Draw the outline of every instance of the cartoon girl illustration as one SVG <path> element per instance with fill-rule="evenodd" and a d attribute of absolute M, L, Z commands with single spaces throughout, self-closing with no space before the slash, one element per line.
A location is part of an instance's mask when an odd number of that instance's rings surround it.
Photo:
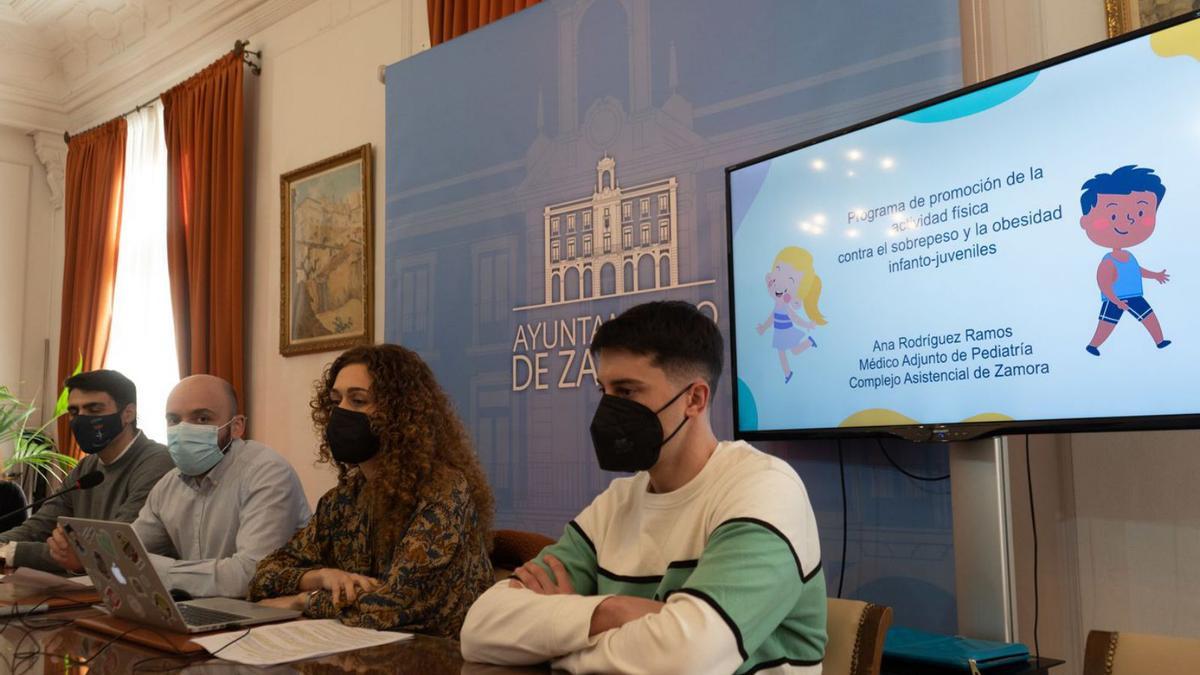
<path fill-rule="evenodd" d="M 760 335 L 773 325 L 774 331 L 772 346 L 778 351 L 780 363 L 784 373 L 784 382 L 788 383 L 794 374 L 790 367 L 787 352 L 797 355 L 817 345 L 813 337 L 803 329 L 810 331 L 819 325 L 824 325 L 828 322 L 818 309 L 818 301 L 822 287 L 820 278 L 815 272 L 811 253 L 802 248 L 792 246 L 783 248 L 777 255 L 771 269 L 766 276 L 767 289 L 775 303 L 771 314 L 756 328 Z M 798 313 L 802 306 L 807 320 Z"/>

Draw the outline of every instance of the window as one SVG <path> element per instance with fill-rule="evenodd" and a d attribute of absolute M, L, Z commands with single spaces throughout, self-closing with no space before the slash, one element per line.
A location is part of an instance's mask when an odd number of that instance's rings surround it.
<path fill-rule="evenodd" d="M 572 234 L 575 232 L 576 216 L 574 213 L 567 215 L 567 233 Z"/>
<path fill-rule="evenodd" d="M 642 223 L 641 228 L 641 239 L 640 241 L 641 245 L 646 246 L 651 244 L 650 235 L 650 227 L 649 223 Z"/>
<path fill-rule="evenodd" d="M 658 197 L 658 209 L 660 213 L 664 213 L 669 212 L 669 194 L 660 194 Z"/>
<path fill-rule="evenodd" d="M 502 504 L 511 505 L 512 495 L 522 477 L 517 468 L 525 466 L 520 446 L 513 440 L 521 436 L 515 432 L 521 423 L 514 415 L 515 402 L 511 401 L 511 394 L 499 385 L 491 383 L 476 384 L 472 382 L 472 399 L 477 401 L 474 439 L 480 463 L 487 467 L 489 482 L 498 506 Z"/>
<path fill-rule="evenodd" d="M 603 212 L 603 222 L 606 230 L 610 225 L 610 212 L 609 208 L 605 208 Z"/>
<path fill-rule="evenodd" d="M 555 237 L 559 235 L 559 223 L 560 219 L 556 216 L 551 218 L 551 236 L 555 236 Z"/>
<path fill-rule="evenodd" d="M 400 265 L 400 306 L 402 343 L 413 348 L 427 349 L 431 346 L 430 334 L 429 309 L 431 265 L 427 260 Z"/>
<path fill-rule="evenodd" d="M 576 257 L 576 240 L 573 236 L 567 239 L 567 255 L 568 259 L 572 259 Z"/>
<path fill-rule="evenodd" d="M 632 202 L 624 202 L 622 205 L 622 219 L 626 221 L 631 220 L 632 216 Z"/>
<path fill-rule="evenodd" d="M 559 241 L 556 240 L 551 242 L 551 262 L 556 263 L 560 260 L 560 248 Z"/>
<path fill-rule="evenodd" d="M 166 439 L 164 411 L 167 397 L 179 378 L 170 287 L 167 264 L 167 153 L 163 128 L 161 102 L 157 102 L 127 116 L 124 189 L 118 261 L 113 292 L 112 320 L 105 367 L 120 371 L 138 385 L 138 425 L 149 438 Z"/>
<path fill-rule="evenodd" d="M 659 243 L 666 243 L 670 241 L 670 220 L 667 218 L 663 218 L 659 220 Z"/>
<path fill-rule="evenodd" d="M 492 248 L 475 251 L 475 288 L 474 292 L 476 325 L 476 344 L 493 344 L 498 340 L 504 340 L 508 329 L 508 322 L 511 318 L 510 285 L 511 265 L 510 251 L 506 248 Z"/>
<path fill-rule="evenodd" d="M 616 291 L 616 272 L 613 263 L 605 263 L 602 267 L 600 273 L 600 295 L 613 295 Z"/>
<path fill-rule="evenodd" d="M 610 234 L 606 232 L 603 238 L 603 252 L 607 254 L 612 252 L 612 239 Z"/>
<path fill-rule="evenodd" d="M 622 244 L 624 249 L 628 249 L 632 247 L 632 230 L 631 226 L 623 226 Z"/>
<path fill-rule="evenodd" d="M 592 236 L 589 234 L 585 234 L 583 237 L 583 256 L 587 257 L 593 255 L 592 242 Z"/>
<path fill-rule="evenodd" d="M 650 198 L 642 198 L 640 201 L 640 216 L 644 218 L 649 215 L 650 202 Z"/>
<path fill-rule="evenodd" d="M 584 231 L 590 231 L 592 228 L 592 214 L 591 210 L 583 211 L 582 218 L 582 227 Z"/>

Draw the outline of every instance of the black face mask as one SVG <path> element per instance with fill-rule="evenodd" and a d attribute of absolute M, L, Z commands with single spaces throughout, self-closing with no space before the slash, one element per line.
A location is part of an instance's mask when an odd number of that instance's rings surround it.
<path fill-rule="evenodd" d="M 656 411 L 632 400 L 609 395 L 603 396 L 591 423 L 590 432 L 600 468 L 609 471 L 635 472 L 650 469 L 658 460 L 662 446 L 677 434 L 689 418 L 685 417 L 672 433 L 664 439 L 662 424 L 657 415 L 691 389 L 689 385 Z"/>
<path fill-rule="evenodd" d="M 379 437 L 371 430 L 369 418 L 366 414 L 349 410 L 336 406 L 331 412 L 325 431 L 325 437 L 334 461 L 346 464 L 357 464 L 367 461 L 376 455 L 380 450 Z"/>
<path fill-rule="evenodd" d="M 81 450 L 88 454 L 93 454 L 104 450 L 113 440 L 119 436 L 124 428 L 121 411 L 105 415 L 77 415 L 70 420 L 70 426 L 74 437 Z"/>

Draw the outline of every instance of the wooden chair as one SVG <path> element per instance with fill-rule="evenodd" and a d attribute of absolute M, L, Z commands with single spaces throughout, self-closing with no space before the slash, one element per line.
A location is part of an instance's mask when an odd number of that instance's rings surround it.
<path fill-rule="evenodd" d="M 892 622 L 892 608 L 854 600 L 829 598 L 827 610 L 827 630 L 828 638 L 822 671 L 824 675 L 878 675 L 881 671 L 881 663 L 885 636 Z"/>
<path fill-rule="evenodd" d="M 515 530 L 495 530 L 493 534 L 493 546 L 491 558 L 497 582 L 512 575 L 512 571 L 535 557 L 541 550 L 556 541 L 546 536 L 538 533 Z"/>
<path fill-rule="evenodd" d="M 1171 637 L 1157 635 L 1093 630 L 1089 632 L 1086 643 L 1082 675 L 1152 675 L 1174 673 L 1200 673 L 1200 639 Z"/>

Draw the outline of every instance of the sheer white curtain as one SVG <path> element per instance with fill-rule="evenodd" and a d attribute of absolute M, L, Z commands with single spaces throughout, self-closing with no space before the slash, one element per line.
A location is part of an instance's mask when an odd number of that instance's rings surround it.
<path fill-rule="evenodd" d="M 124 373 L 136 384 L 138 395 L 138 423 L 144 434 L 161 443 L 166 443 L 164 412 L 166 397 L 179 378 L 167 263 L 166 225 L 167 161 L 161 102 L 156 102 L 128 116 L 123 209 L 112 324 L 105 367 Z"/>

